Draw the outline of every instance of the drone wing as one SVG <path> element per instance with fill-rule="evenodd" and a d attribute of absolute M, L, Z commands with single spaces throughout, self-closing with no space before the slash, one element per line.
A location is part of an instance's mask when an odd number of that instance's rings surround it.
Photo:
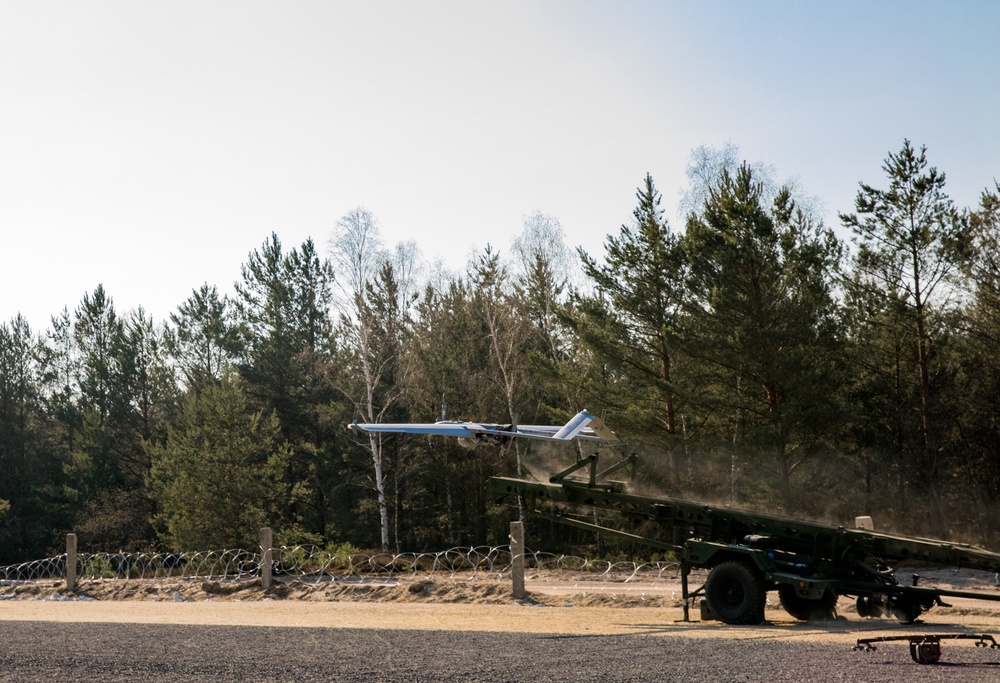
<path fill-rule="evenodd" d="M 498 425 L 486 425 L 468 422 L 448 421 L 441 421 L 434 423 L 361 423 L 355 422 L 348 425 L 348 429 L 355 433 L 359 431 L 378 433 L 395 433 L 425 435 L 438 435 L 462 438 L 475 437 L 486 434 L 499 433 L 502 427 Z"/>

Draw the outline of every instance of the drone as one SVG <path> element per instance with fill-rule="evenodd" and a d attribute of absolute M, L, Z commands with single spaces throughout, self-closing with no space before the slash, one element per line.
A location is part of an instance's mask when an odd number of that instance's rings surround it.
<path fill-rule="evenodd" d="M 513 439 L 529 439 L 560 443 L 569 443 L 577 440 L 602 442 L 609 445 L 623 443 L 599 418 L 583 409 L 563 425 L 534 425 L 500 424 L 442 420 L 432 423 L 360 423 L 356 421 L 348 425 L 348 429 L 357 436 L 359 432 L 374 433 L 394 433 L 452 437 L 457 438 L 459 445 L 471 451 L 482 444 L 506 446 Z"/>

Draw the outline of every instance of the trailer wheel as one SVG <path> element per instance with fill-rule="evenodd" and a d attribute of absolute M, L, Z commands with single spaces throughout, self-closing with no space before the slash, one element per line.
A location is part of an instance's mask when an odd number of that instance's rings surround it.
<path fill-rule="evenodd" d="M 884 601 L 877 600 L 873 597 L 867 596 L 858 596 L 856 603 L 856 608 L 860 617 L 865 618 L 880 618 L 886 615 L 883 610 Z"/>
<path fill-rule="evenodd" d="M 895 618 L 902 623 L 907 624 L 915 622 L 922 613 L 924 609 L 920 605 L 910 601 L 904 600 L 899 600 L 892 607 L 892 613 Z"/>
<path fill-rule="evenodd" d="M 736 561 L 728 561 L 718 565 L 710 571 L 705 586 L 705 595 L 711 609 L 723 623 L 738 625 L 760 624 L 764 621 L 765 593 L 762 577 L 759 573 L 744 563 Z"/>
<path fill-rule="evenodd" d="M 837 594 L 830 590 L 826 591 L 820 599 L 803 598 L 796 593 L 794 586 L 782 583 L 778 588 L 780 603 L 787 613 L 796 619 L 804 621 L 827 621 L 836 619 L 835 607 L 838 599 Z"/>

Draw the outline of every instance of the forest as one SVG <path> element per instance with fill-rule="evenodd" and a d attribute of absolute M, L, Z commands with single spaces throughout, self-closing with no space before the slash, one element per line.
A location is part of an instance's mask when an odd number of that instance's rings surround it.
<path fill-rule="evenodd" d="M 639 490 L 841 524 L 872 514 L 879 529 L 1000 547 L 1000 206 L 1000 184 L 987 178 L 977 206 L 956 207 L 925 149 L 908 141 L 885 157 L 882 176 L 859 181 L 855 204 L 839 213 L 839 227 L 825 226 L 793 183 L 777 183 L 767 167 L 739 162 L 734 149 L 699 148 L 689 162 L 683 226 L 671 227 L 652 177 L 639 178 L 634 213 L 609 229 L 602 254 L 570 249 L 558 219 L 539 212 L 525 217 L 522 232 L 505 253 L 487 245 L 458 273 L 423 265 L 415 244 L 383 245 L 376 217 L 361 207 L 340 218 L 320 249 L 312 239 L 290 248 L 272 233 L 247 257 L 231 295 L 206 282 L 161 322 L 139 309 L 121 313 L 101 284 L 35 331 L 21 315 L 0 324 L 0 565 L 59 554 L 67 531 L 77 533 L 82 551 L 255 548 L 260 527 L 274 528 L 275 544 L 417 551 L 503 543 L 516 510 L 488 499 L 485 482 L 491 475 L 547 476 L 576 455 L 523 444 L 465 451 L 453 443 L 416 437 L 358 438 L 345 428 L 349 423 L 460 420 L 558 425 L 583 408 L 598 415 L 640 456 Z M 529 524 L 529 548 L 551 550 L 592 545 L 585 534 Z"/>

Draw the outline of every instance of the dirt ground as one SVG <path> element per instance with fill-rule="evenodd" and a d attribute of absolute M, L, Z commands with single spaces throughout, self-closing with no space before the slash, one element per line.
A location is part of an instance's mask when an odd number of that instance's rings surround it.
<path fill-rule="evenodd" d="M 279 581 L 265 592 L 258 581 L 170 580 L 110 580 L 81 582 L 74 594 L 67 592 L 61 580 L 0 584 L 0 621 L 29 621 L 268 626 L 442 630 L 606 635 L 637 634 L 845 642 L 886 632 L 1000 633 L 1000 602 L 954 598 L 951 607 L 937 607 L 923 615 L 921 623 L 904 626 L 893 620 L 861 619 L 848 598 L 840 601 L 837 621 L 804 623 L 791 619 L 770 593 L 764 626 L 732 627 L 713 621 L 701 621 L 698 608 L 690 609 L 690 621 L 685 623 L 679 577 L 665 577 L 651 581 L 610 582 L 584 576 L 541 571 L 527 576 L 528 600 L 514 601 L 509 579 L 456 575 L 375 578 L 337 578 L 319 583 L 300 580 Z M 922 570 L 921 584 L 1000 595 L 994 575 L 970 570 Z M 692 574 L 692 589 L 705 577 Z"/>

